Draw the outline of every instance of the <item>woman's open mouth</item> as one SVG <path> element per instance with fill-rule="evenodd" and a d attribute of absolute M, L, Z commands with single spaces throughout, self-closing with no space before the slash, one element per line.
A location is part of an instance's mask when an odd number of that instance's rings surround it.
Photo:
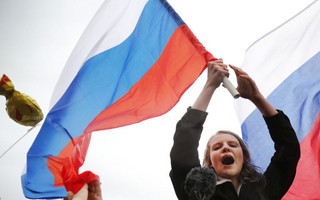
<path fill-rule="evenodd" d="M 230 165 L 234 163 L 234 158 L 232 156 L 228 155 L 224 156 L 223 156 L 221 161 L 223 165 Z"/>

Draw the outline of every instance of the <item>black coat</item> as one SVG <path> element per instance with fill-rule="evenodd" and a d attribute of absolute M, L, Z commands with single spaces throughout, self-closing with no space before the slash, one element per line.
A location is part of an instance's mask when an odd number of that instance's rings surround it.
<path fill-rule="evenodd" d="M 295 176 L 297 163 L 300 157 L 300 148 L 298 140 L 287 116 L 281 111 L 276 115 L 264 118 L 269 130 L 272 139 L 275 143 L 275 149 L 276 151 L 267 169 L 264 174 L 266 183 L 264 188 L 261 183 L 243 183 L 238 196 L 231 182 L 227 182 L 216 186 L 216 190 L 211 200 L 280 200 L 285 194 L 291 185 Z M 179 200 L 186 200 L 190 199 L 184 190 L 184 183 L 187 175 L 190 170 L 195 167 L 200 167 L 200 162 L 197 149 L 198 147 L 201 134 L 207 114 L 208 113 L 189 108 L 187 112 L 177 124 L 176 131 L 174 137 L 174 144 L 171 150 L 170 156 L 171 158 L 171 166 L 170 177 L 174 187 L 177 196 Z"/>

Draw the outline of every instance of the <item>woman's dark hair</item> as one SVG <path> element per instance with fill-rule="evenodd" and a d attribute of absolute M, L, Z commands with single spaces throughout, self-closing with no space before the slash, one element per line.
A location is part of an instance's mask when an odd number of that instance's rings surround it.
<path fill-rule="evenodd" d="M 263 175 L 260 171 L 261 171 L 260 168 L 252 164 L 251 157 L 249 151 L 244 142 L 238 135 L 230 131 L 222 130 L 220 130 L 209 139 L 206 147 L 204 156 L 203 165 L 205 167 L 211 167 L 212 165 L 210 157 L 210 142 L 215 135 L 222 134 L 228 134 L 234 136 L 239 141 L 243 154 L 243 165 L 242 169 L 240 173 L 239 180 L 244 183 L 249 182 L 261 182 L 265 183 L 265 179 Z"/>

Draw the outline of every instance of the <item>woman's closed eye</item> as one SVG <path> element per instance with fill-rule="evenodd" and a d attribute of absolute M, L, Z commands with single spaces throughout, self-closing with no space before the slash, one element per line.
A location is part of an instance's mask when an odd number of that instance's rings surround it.
<path fill-rule="evenodd" d="M 240 146 L 240 145 L 235 142 L 230 142 L 228 145 L 233 148 L 236 148 Z"/>
<path fill-rule="evenodd" d="M 222 145 L 213 145 L 212 148 L 212 150 L 216 151 L 220 149 L 221 149 Z"/>

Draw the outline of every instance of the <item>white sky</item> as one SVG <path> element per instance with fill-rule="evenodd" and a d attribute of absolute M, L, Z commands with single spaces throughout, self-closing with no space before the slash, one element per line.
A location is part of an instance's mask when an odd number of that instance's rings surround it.
<path fill-rule="evenodd" d="M 46 115 L 52 92 L 62 69 L 81 34 L 101 4 L 104 0 L 0 0 L 0 76 L 4 73 L 9 76 L 18 91 L 28 94 L 36 100 Z M 202 88 L 206 77 L 206 71 L 185 94 L 177 105 L 165 115 L 134 125 L 107 131 L 98 132 L 93 134 L 86 162 L 81 171 L 90 170 L 100 175 L 104 199 L 156 200 L 171 199 L 176 199 L 169 177 L 170 165 L 169 153 L 172 145 L 172 139 L 176 123 L 184 113 L 187 107 L 192 104 Z M 285 21 L 310 4 L 313 0 L 205 0 L 168 0 L 207 49 L 215 56 L 224 58 L 225 62 L 241 66 L 246 50 L 253 42 Z M 0 200 L 7 200 L 25 199 L 22 192 L 20 179 L 26 160 L 26 154 L 38 131 L 39 126 L 25 137 L 4 156 L 0 160 Z M 226 129 L 240 133 L 240 126 L 234 110 L 234 100 L 222 86 L 214 95 L 200 145 L 199 151 L 201 157 L 208 137 L 217 130 Z M 16 123 L 9 118 L 5 110 L 5 97 L 0 97 L 0 155 L 22 136 L 30 129 Z M 235 83 L 234 75 L 231 74 L 230 80 Z"/>

